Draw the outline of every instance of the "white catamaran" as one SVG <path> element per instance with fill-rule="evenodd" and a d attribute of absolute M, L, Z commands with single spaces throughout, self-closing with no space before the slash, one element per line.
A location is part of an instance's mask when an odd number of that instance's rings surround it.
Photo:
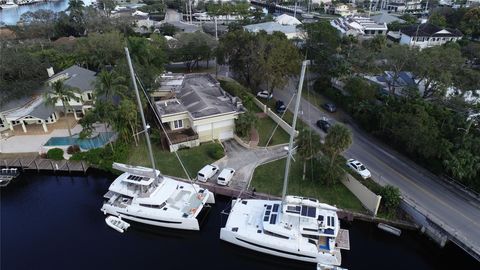
<path fill-rule="evenodd" d="M 291 157 L 289 152 L 286 165 L 282 200 L 237 199 L 232 201 L 232 206 L 225 227 L 221 228 L 220 235 L 221 239 L 230 243 L 263 253 L 295 260 L 316 263 L 318 269 L 340 269 L 341 261 L 341 248 L 349 249 L 348 231 L 341 229 L 336 207 L 321 203 L 314 199 L 286 195 L 288 180 L 288 174 Z M 306 66 L 309 61 L 304 61 L 297 95 L 294 118 L 292 125 L 293 131 L 295 128 Z M 290 140 L 288 149 L 293 149 L 293 132 L 291 132 Z M 337 241 L 342 237 L 344 241 Z"/>
<path fill-rule="evenodd" d="M 102 213 L 119 217 L 123 219 L 156 226 L 188 230 L 199 230 L 198 216 L 206 204 L 213 204 L 215 201 L 213 193 L 195 184 L 186 183 L 169 178 L 161 175 L 160 171 L 156 170 L 149 136 L 142 107 L 133 69 L 127 47 L 125 49 L 126 53 L 134 88 L 136 95 L 150 157 L 152 168 L 141 167 L 117 163 L 113 163 L 113 168 L 125 172 L 114 180 L 105 196 L 106 200 L 101 209 Z"/>

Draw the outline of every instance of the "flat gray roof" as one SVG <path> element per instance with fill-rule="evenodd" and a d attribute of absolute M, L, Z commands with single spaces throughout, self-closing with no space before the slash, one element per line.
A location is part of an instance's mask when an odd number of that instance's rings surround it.
<path fill-rule="evenodd" d="M 227 93 L 220 87 L 218 82 L 209 74 L 188 74 L 185 75 L 181 86 L 175 90 L 176 99 L 173 99 L 160 101 L 156 102 L 157 111 L 162 115 L 166 115 L 184 112 L 188 111 L 193 118 L 199 118 L 232 112 L 238 112 L 243 111 L 243 106 L 239 106 L 240 99 L 233 97 Z"/>

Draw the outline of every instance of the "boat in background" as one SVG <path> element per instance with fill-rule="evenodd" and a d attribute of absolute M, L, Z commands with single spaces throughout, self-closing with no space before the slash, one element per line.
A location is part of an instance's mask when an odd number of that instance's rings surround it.
<path fill-rule="evenodd" d="M 105 220 L 107 224 L 107 225 L 121 233 L 122 233 L 130 227 L 130 224 L 117 217 L 113 216 L 108 216 Z"/>

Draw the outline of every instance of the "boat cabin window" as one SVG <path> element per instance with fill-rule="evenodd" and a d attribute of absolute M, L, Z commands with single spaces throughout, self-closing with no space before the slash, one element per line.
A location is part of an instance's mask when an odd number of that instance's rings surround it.
<path fill-rule="evenodd" d="M 330 216 L 328 216 L 327 219 L 327 225 L 333 227 L 335 226 L 335 221 L 334 217 Z"/>
<path fill-rule="evenodd" d="M 313 217 L 317 216 L 316 215 L 316 208 L 314 207 L 306 206 L 302 206 L 301 213 L 302 216 Z"/>
<path fill-rule="evenodd" d="M 296 214 L 300 213 L 301 207 L 299 206 L 287 206 L 287 208 L 286 212 L 289 213 L 296 213 Z"/>

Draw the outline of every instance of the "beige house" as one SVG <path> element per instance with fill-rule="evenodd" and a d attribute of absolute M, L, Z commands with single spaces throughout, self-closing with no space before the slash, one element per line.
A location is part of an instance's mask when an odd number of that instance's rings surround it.
<path fill-rule="evenodd" d="M 234 137 L 235 124 L 234 120 L 237 119 L 239 114 L 245 111 L 240 99 L 233 97 L 224 91 L 220 86 L 219 82 L 213 78 L 210 74 L 168 74 L 161 77 L 161 87 L 151 94 L 153 99 L 155 100 L 156 110 L 160 117 L 162 123 L 167 131 L 168 137 L 164 136 L 164 143 L 169 145 L 170 151 L 175 151 L 182 147 L 191 147 L 198 146 L 200 143 L 215 140 L 226 140 Z"/>

